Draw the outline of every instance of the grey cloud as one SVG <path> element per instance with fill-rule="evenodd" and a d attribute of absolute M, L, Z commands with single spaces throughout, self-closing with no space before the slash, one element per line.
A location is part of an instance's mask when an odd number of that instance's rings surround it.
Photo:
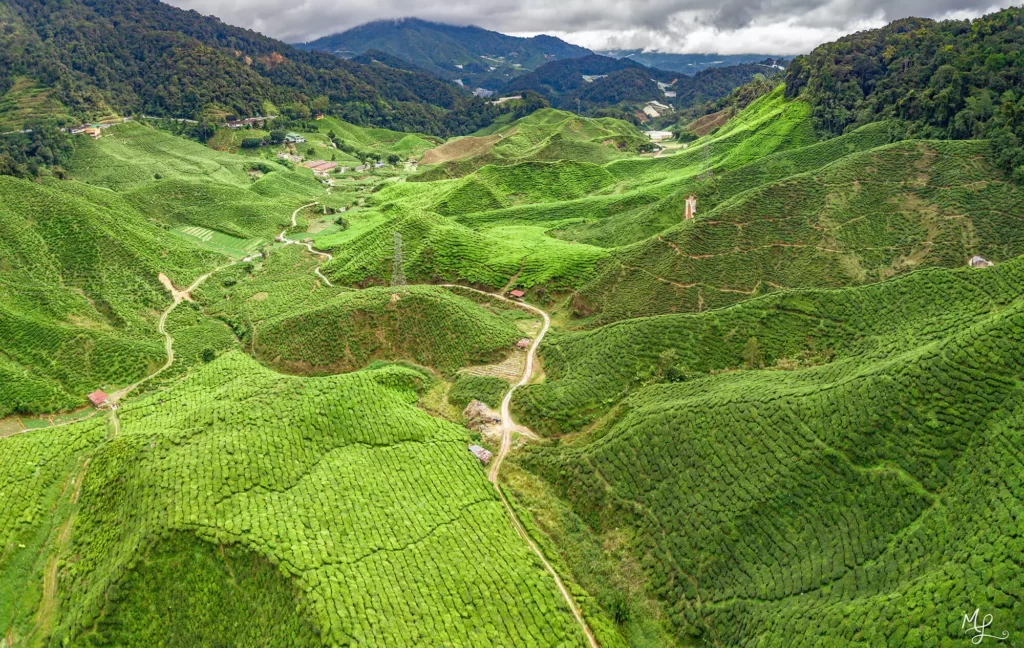
<path fill-rule="evenodd" d="M 760 53 L 790 54 L 805 51 L 826 39 L 907 16 L 936 17 L 977 15 L 1016 3 L 1021 0 L 399 0 L 379 0 L 367 3 L 345 0 L 168 0 L 173 5 L 218 16 L 225 22 L 257 30 L 289 42 L 309 40 L 377 19 L 391 19 L 409 16 L 464 25 L 471 24 L 508 33 L 553 33 L 573 42 L 597 48 L 628 42 L 633 46 L 688 51 L 688 47 L 712 47 L 723 53 L 741 46 Z"/>

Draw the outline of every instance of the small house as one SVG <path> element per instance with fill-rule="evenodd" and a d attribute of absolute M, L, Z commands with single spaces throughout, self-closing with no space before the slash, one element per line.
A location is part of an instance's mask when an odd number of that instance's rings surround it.
<path fill-rule="evenodd" d="M 512 297 L 516 299 L 520 299 L 525 296 L 525 292 L 519 289 L 515 289 L 509 292 L 509 294 Z"/>
<path fill-rule="evenodd" d="M 975 255 L 969 260 L 968 265 L 973 268 L 981 268 L 993 266 L 993 262 L 987 260 L 979 255 Z"/>
<path fill-rule="evenodd" d="M 492 457 L 492 453 L 481 446 L 475 445 L 469 445 L 468 448 L 471 453 L 484 465 L 488 464 Z"/>
<path fill-rule="evenodd" d="M 87 396 L 87 397 L 94 407 L 99 408 L 108 403 L 110 401 L 106 393 L 98 389 Z"/>
<path fill-rule="evenodd" d="M 529 348 L 532 342 L 531 338 L 523 338 L 516 342 L 516 347 L 520 349 L 524 349 L 524 350 Z"/>
<path fill-rule="evenodd" d="M 306 139 L 300 135 L 291 132 L 286 134 L 284 141 L 287 143 L 302 143 L 306 142 Z"/>

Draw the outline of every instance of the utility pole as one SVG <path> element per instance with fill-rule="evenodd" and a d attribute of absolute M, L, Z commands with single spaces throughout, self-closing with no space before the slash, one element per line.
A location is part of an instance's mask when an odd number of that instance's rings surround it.
<path fill-rule="evenodd" d="M 700 177 L 701 180 L 706 181 L 711 180 L 713 176 L 711 158 L 713 142 L 709 142 L 704 145 L 703 150 L 703 162 L 704 170 Z"/>
<path fill-rule="evenodd" d="M 576 98 L 577 104 L 577 114 L 581 116 L 581 105 L 580 98 L 578 97 Z"/>

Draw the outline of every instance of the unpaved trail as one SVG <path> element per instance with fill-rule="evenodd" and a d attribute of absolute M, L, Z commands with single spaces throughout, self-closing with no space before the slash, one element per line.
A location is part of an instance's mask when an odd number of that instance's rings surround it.
<path fill-rule="evenodd" d="M 515 391 L 528 383 L 532 375 L 536 351 L 550 327 L 550 317 L 546 312 L 527 303 L 510 299 L 501 294 L 491 293 L 453 284 L 439 284 L 443 287 L 457 287 L 515 304 L 519 307 L 540 315 L 543 319 L 543 326 L 529 349 L 523 374 L 519 381 L 506 393 L 501 406 L 501 417 L 502 439 L 499 451 L 494 457 L 488 476 L 489 481 L 493 484 L 518 534 L 541 561 L 546 570 L 553 578 L 559 590 L 585 635 L 591 648 L 599 648 L 597 641 L 582 615 L 581 611 L 556 571 L 547 560 L 543 553 L 527 532 L 499 485 L 499 476 L 501 464 L 511 448 L 511 437 L 513 430 L 527 430 L 515 424 L 511 417 L 510 408 L 511 399 Z M 528 435 L 537 438 L 530 431 Z"/>
<path fill-rule="evenodd" d="M 164 364 L 153 373 L 146 376 L 135 383 L 113 393 L 109 397 L 112 406 L 116 408 L 117 402 L 139 386 L 155 377 L 170 367 L 173 363 L 174 358 L 173 343 L 173 338 L 166 330 L 166 321 L 170 314 L 181 301 L 185 300 L 192 301 L 191 292 L 215 273 L 233 265 L 239 261 L 231 261 L 212 270 L 196 279 L 193 283 L 183 290 L 177 290 L 166 276 L 161 273 L 159 276 L 161 281 L 172 294 L 172 302 L 162 313 L 158 325 L 158 331 L 165 337 L 165 353 L 167 358 Z"/>
<path fill-rule="evenodd" d="M 305 243 L 291 239 L 286 238 L 287 228 L 278 235 L 278 241 L 286 245 L 293 244 L 297 244 L 305 246 L 310 253 L 324 257 L 329 261 L 333 259 L 332 255 L 326 252 L 320 251 L 313 248 L 311 243 Z M 291 227 L 297 227 L 296 219 L 298 212 L 305 208 L 318 204 L 316 201 L 297 208 L 291 215 Z M 330 280 L 320 271 L 319 265 L 314 271 L 319 278 L 324 281 L 327 286 L 334 287 Z"/>

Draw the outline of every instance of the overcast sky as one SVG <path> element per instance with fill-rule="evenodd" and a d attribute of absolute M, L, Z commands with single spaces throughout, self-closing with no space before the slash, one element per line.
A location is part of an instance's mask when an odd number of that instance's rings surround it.
<path fill-rule="evenodd" d="M 228 23 L 249 28 L 289 42 L 310 40 L 374 20 L 413 16 L 441 22 L 469 24 L 516 35 L 547 33 L 593 49 L 625 49 L 640 48 L 671 52 L 736 54 L 751 53 L 789 55 L 807 52 L 818 44 L 858 30 L 877 27 L 900 17 L 969 18 L 1012 5 L 1021 5 L 1020 0 L 411 0 L 171 0 L 169 4 L 217 16 Z"/>

